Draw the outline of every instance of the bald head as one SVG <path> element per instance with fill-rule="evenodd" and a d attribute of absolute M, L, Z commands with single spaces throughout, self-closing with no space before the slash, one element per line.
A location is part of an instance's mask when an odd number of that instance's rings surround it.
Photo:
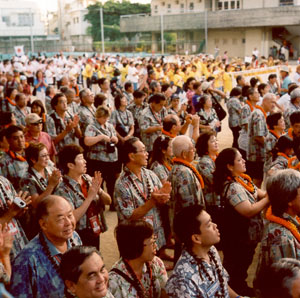
<path fill-rule="evenodd" d="M 182 158 L 185 152 L 188 152 L 193 145 L 191 140 L 188 136 L 180 135 L 182 136 L 178 136 L 173 139 L 172 144 L 173 154 L 178 158 Z"/>
<path fill-rule="evenodd" d="M 262 106 L 263 108 L 266 113 L 271 112 L 275 109 L 276 98 L 274 94 L 272 93 L 268 93 L 263 96 Z"/>

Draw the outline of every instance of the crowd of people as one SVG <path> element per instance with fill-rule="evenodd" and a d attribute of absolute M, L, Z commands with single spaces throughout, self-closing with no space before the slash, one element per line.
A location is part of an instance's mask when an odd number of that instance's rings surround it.
<path fill-rule="evenodd" d="M 132 297 L 261 297 L 299 297 L 300 241 L 300 65 L 293 76 L 287 62 L 255 57 L 252 63 L 206 55 L 139 58 L 127 58 L 118 56 L 66 57 L 62 53 L 50 58 L 42 57 L 29 59 L 25 56 L 0 63 L 0 283 L 0 294 L 18 298 L 37 297 L 119 298 Z M 117 212 L 118 222 L 115 232 L 120 258 L 108 273 L 100 251 L 100 237 L 108 228 L 105 218 L 106 205 L 113 212 Z M 254 76 L 249 81 L 241 74 L 236 76 L 234 83 L 231 72 L 260 68 L 277 65 L 281 76 L 271 73 L 267 80 Z M 232 146 L 220 151 L 217 139 L 226 115 L 233 140 Z M 247 272 L 259 242 L 260 250 L 256 276 L 252 288 L 246 283 Z M 218 251 L 223 251 L 222 260 Z"/>

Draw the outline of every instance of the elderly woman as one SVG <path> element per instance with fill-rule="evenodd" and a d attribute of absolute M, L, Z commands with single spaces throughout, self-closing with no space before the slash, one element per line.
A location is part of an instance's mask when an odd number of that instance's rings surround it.
<path fill-rule="evenodd" d="M 26 150 L 26 159 L 29 165 L 28 172 L 20 182 L 21 190 L 28 191 L 31 196 L 32 202 L 32 206 L 27 214 L 29 216 L 24 216 L 25 223 L 24 229 L 26 233 L 28 238 L 31 239 L 38 233 L 38 226 L 33 219 L 35 214 L 35 209 L 40 200 L 49 195 L 53 194 L 60 181 L 61 175 L 59 170 L 55 168 L 53 163 L 50 160 L 48 151 L 46 145 L 42 143 L 30 143 Z"/>
<path fill-rule="evenodd" d="M 214 173 L 214 188 L 217 194 L 222 196 L 223 202 L 222 203 L 225 207 L 223 223 L 220 227 L 223 240 L 224 266 L 227 270 L 230 276 L 230 286 L 243 295 L 252 296 L 253 292 L 247 285 L 245 280 L 247 276 L 247 270 L 252 260 L 257 243 L 261 240 L 262 224 L 261 211 L 267 206 L 268 200 L 266 193 L 257 188 L 252 181 L 250 177 L 244 174 L 246 172 L 245 161 L 238 150 L 234 148 L 227 148 L 222 151 L 216 159 L 216 169 Z"/>
<path fill-rule="evenodd" d="M 1 100 L 1 111 L 4 112 L 13 112 L 15 108 L 16 104 L 15 102 L 15 98 L 18 93 L 18 89 L 14 87 L 9 87 L 5 92 L 5 98 Z"/>
<path fill-rule="evenodd" d="M 83 298 L 89 297 L 106 298 L 114 298 L 108 289 L 108 272 L 105 266 L 100 252 L 93 247 L 79 246 L 71 247 L 66 253 L 63 254 L 60 266 L 60 272 L 65 284 L 65 297 L 68 298 L 72 297 Z"/>
<path fill-rule="evenodd" d="M 109 289 L 115 298 L 140 297 L 167 297 L 164 289 L 167 278 L 167 274 L 162 260 L 155 256 L 156 252 L 156 244 L 155 239 L 153 236 L 153 228 L 148 222 L 141 220 L 118 224 L 116 228 L 115 233 L 120 255 L 120 259 L 112 268 L 109 274 Z"/>
<path fill-rule="evenodd" d="M 300 173 L 292 169 L 287 169 L 285 170 L 279 170 L 267 180 L 267 191 L 271 206 L 267 209 L 266 216 L 267 222 L 265 226 L 262 239 L 259 259 L 258 272 L 260 271 L 262 267 L 268 266 L 282 258 L 292 258 L 300 260 L 300 235 L 299 231 L 300 227 L 300 221 L 297 215 L 299 214 L 300 210 L 299 203 L 300 181 Z"/>
<path fill-rule="evenodd" d="M 88 125 L 85 131 L 84 143 L 88 148 L 87 154 L 88 172 L 92 177 L 95 171 L 101 171 L 103 179 L 106 183 L 107 190 L 111 198 L 113 198 L 114 187 L 118 170 L 118 151 L 116 147 L 118 140 L 114 126 L 108 122 L 107 122 L 110 116 L 110 111 L 107 107 L 103 106 L 99 106 L 95 113 L 95 118 L 93 123 Z"/>

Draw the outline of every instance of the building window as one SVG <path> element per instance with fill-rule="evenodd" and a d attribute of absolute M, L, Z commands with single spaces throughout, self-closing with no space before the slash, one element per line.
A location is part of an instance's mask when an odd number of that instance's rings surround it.
<path fill-rule="evenodd" d="M 165 2 L 162 2 L 162 6 L 165 6 Z"/>
<path fill-rule="evenodd" d="M 239 9 L 240 9 L 240 1 L 237 1 L 236 4 L 236 8 Z"/>
<path fill-rule="evenodd" d="M 175 3 L 177 6 L 179 4 L 179 0 L 176 0 Z"/>
<path fill-rule="evenodd" d="M 189 4 L 189 10 L 194 10 L 194 3 L 192 2 L 190 3 Z"/>
<path fill-rule="evenodd" d="M 292 0 L 280 0 L 279 2 L 279 6 L 285 6 L 294 5 L 294 1 Z"/>
<path fill-rule="evenodd" d="M 21 26 L 31 26 L 31 19 L 32 21 L 32 26 L 33 24 L 33 20 L 32 16 L 28 13 L 24 13 L 22 14 L 18 14 L 18 25 Z"/>
<path fill-rule="evenodd" d="M 224 10 L 228 10 L 228 1 L 225 1 L 224 4 Z"/>
<path fill-rule="evenodd" d="M 184 4 L 182 4 L 184 3 L 180 4 L 180 12 L 183 13 L 184 11 Z"/>
<path fill-rule="evenodd" d="M 220 2 L 219 0 L 218 5 L 218 10 L 222 10 L 223 8 L 223 2 Z"/>
<path fill-rule="evenodd" d="M 158 11 L 158 5 L 155 5 L 154 8 L 154 12 L 157 13 Z"/>
<path fill-rule="evenodd" d="M 231 1 L 231 9 L 235 9 L 235 1 Z"/>
<path fill-rule="evenodd" d="M 10 16 L 2 16 L 2 22 L 6 23 L 7 26 L 10 26 Z"/>
<path fill-rule="evenodd" d="M 171 8 L 171 4 L 168 4 L 167 7 L 169 10 Z"/>

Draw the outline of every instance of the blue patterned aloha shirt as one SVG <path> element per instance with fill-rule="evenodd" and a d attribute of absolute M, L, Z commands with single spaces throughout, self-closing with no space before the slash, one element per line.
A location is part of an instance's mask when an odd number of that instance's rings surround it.
<path fill-rule="evenodd" d="M 266 159 L 264 165 L 264 172 L 267 172 L 271 165 L 273 160 L 273 156 L 272 152 L 278 140 L 278 138 L 271 132 L 269 132 L 265 140 L 265 141 Z"/>
<path fill-rule="evenodd" d="M 162 185 L 158 177 L 150 170 L 143 168 L 141 170 L 142 178 L 141 182 L 134 173 L 130 172 L 128 168 L 125 166 L 122 172 L 116 182 L 114 194 L 115 204 L 118 216 L 119 221 L 129 220 L 132 215 L 134 210 L 139 207 L 143 205 L 150 199 L 150 195 L 155 187 L 159 189 Z M 166 244 L 166 241 L 160 213 L 159 209 L 155 206 L 142 218 L 153 226 L 155 236 L 158 238 L 156 243 L 159 249 Z M 151 189 L 148 194 L 147 181 L 148 181 Z M 142 196 L 141 192 L 146 193 L 147 199 Z"/>
<path fill-rule="evenodd" d="M 78 112 L 80 120 L 80 127 L 83 134 L 84 134 L 86 129 L 89 124 L 92 124 L 95 118 L 95 116 L 96 108 L 93 106 L 90 107 L 92 108 L 88 108 L 88 107 L 81 104 L 78 109 Z"/>
<path fill-rule="evenodd" d="M 21 180 L 27 173 L 29 165 L 28 165 L 27 161 L 23 161 L 16 159 L 12 158 L 8 153 L 5 153 L 1 159 L 0 162 L 0 175 L 4 176 L 5 177 L 11 182 L 15 189 L 17 191 L 21 190 L 20 183 Z"/>
<path fill-rule="evenodd" d="M 203 192 L 206 206 L 219 206 L 220 204 L 220 197 L 214 192 L 213 183 L 213 173 L 215 170 L 215 163 L 211 158 L 209 155 L 205 155 L 201 157 L 195 162 L 195 166 L 198 171 L 202 176 L 204 181 L 204 187 Z"/>
<path fill-rule="evenodd" d="M 106 149 L 107 147 L 107 143 L 102 141 L 101 141 L 91 146 L 90 146 L 87 152 L 87 158 L 94 160 L 99 160 L 105 162 L 114 162 L 118 160 L 118 152 L 117 147 L 113 153 L 107 153 Z M 98 121 L 94 119 L 93 123 L 88 125 L 84 133 L 86 137 L 94 137 L 100 135 L 105 135 L 111 138 L 112 136 L 116 136 L 116 132 L 115 129 L 111 123 L 107 122 L 106 122 L 104 127 L 100 125 Z"/>
<path fill-rule="evenodd" d="M 247 126 L 249 122 L 249 118 L 251 114 L 251 110 L 249 105 L 248 104 L 244 104 L 244 105 L 242 108 L 240 119 L 240 126 L 242 127 L 238 141 L 239 148 L 240 148 L 245 151 L 249 150 L 248 149 L 248 132 L 246 128 L 246 124 Z"/>
<path fill-rule="evenodd" d="M 241 103 L 239 99 L 235 97 L 231 97 L 227 103 L 228 117 L 228 121 L 229 127 L 236 127 L 240 126 L 240 122 L 242 107 Z"/>
<path fill-rule="evenodd" d="M 216 124 L 219 119 L 216 112 L 214 108 L 211 108 L 211 113 L 209 114 L 208 115 L 204 109 L 200 109 L 198 113 L 197 113 L 199 117 L 200 117 L 199 124 L 204 125 L 208 125 L 214 130 L 216 130 L 217 129 Z M 208 129 L 200 129 L 201 132 L 203 132 L 207 130 Z"/>
<path fill-rule="evenodd" d="M 266 122 L 265 117 L 261 110 L 257 109 L 255 109 L 251 114 L 250 119 L 249 117 L 248 134 L 248 143 L 247 160 L 254 162 L 265 162 L 266 158 L 266 141 L 263 146 L 255 140 L 255 137 L 263 137 L 267 138 L 269 132 L 267 126 Z"/>
<path fill-rule="evenodd" d="M 156 161 L 151 165 L 150 170 L 151 170 L 156 174 L 162 183 L 168 180 L 169 172 L 169 171 L 166 166 L 162 164 L 157 161 Z"/>
<path fill-rule="evenodd" d="M 286 128 L 287 129 L 289 129 L 291 125 L 290 121 L 290 117 L 293 112 L 298 111 L 299 111 L 299 108 L 290 102 L 289 101 L 289 105 L 288 106 L 284 112 L 284 117 Z"/>
<path fill-rule="evenodd" d="M 273 161 L 268 169 L 268 171 L 272 172 L 273 175 L 277 170 L 281 170 L 289 168 L 288 167 L 288 161 L 285 157 L 281 156 L 277 156 L 275 160 Z"/>
<path fill-rule="evenodd" d="M 18 220 L 14 218 L 8 223 L 8 226 L 10 230 L 14 236 L 13 245 L 10 254 L 11 260 L 13 260 L 16 256 L 25 246 L 28 242 L 27 238 Z M 0 216 L 2 216 L 7 212 L 10 207 L 9 208 L 8 202 L 12 202 L 17 195 L 16 191 L 12 185 L 9 180 L 2 176 L 0 176 Z"/>
<path fill-rule="evenodd" d="M 134 130 L 134 136 L 136 136 L 140 138 L 140 129 L 138 120 L 142 112 L 148 105 L 147 103 L 143 102 L 141 106 L 137 106 L 134 102 L 127 106 L 127 109 L 132 113 L 134 120 L 135 129 Z"/>
<path fill-rule="evenodd" d="M 206 273 L 202 268 L 200 269 L 195 259 L 184 249 L 166 285 L 166 291 L 170 298 L 212 298 L 216 297 L 216 293 L 220 290 L 220 281 L 217 279 L 216 266 L 211 260 L 211 264 L 203 260 L 203 265 L 205 268 Z M 221 268 L 225 284 L 225 293 L 224 298 L 229 298 L 228 285 L 229 275 L 223 266 L 216 248 L 213 245 L 210 249 L 210 253 L 213 254 L 217 262 L 219 268 Z M 205 278 L 208 273 L 212 279 Z"/>
<path fill-rule="evenodd" d="M 281 225 L 267 220 L 267 221 L 264 227 L 263 237 L 262 237 L 260 250 L 258 268 L 258 272 L 264 265 L 268 266 L 282 258 L 291 258 L 295 259 L 300 260 L 300 244 L 297 239 L 293 236 L 292 232 L 285 227 Z M 291 216 L 284 212 L 283 218 L 289 221 L 295 225 L 298 231 L 300 230 L 300 226 L 298 222 L 295 218 Z"/>
<path fill-rule="evenodd" d="M 53 298 L 64 297 L 64 282 L 45 253 L 42 246 L 38 235 L 33 239 L 31 240 L 15 259 L 12 265 L 12 274 L 10 291 L 13 296 L 19 298 L 47 298 L 45 297 Z M 61 254 L 53 244 L 42 234 L 49 248 L 50 253 L 57 265 L 59 265 L 59 261 Z M 67 243 L 68 249 L 73 245 L 83 245 L 79 236 L 75 231 L 72 236 L 73 244 L 68 239 Z"/>
<path fill-rule="evenodd" d="M 109 289 L 112 294 L 116 298 L 139 298 L 138 294 L 135 288 L 131 284 L 118 274 L 113 271 L 109 271 Z M 154 279 L 155 296 L 152 297 L 161 297 L 161 290 L 165 288 L 165 285 L 168 277 L 163 261 L 159 258 L 155 256 L 153 260 L 150 263 L 150 267 L 152 270 L 152 275 Z M 145 264 L 143 266 L 143 275 L 141 279 L 141 283 L 143 284 L 145 290 L 150 293 L 151 280 Z M 118 269 L 127 275 L 131 278 L 130 274 L 127 269 L 122 258 L 118 262 L 114 264 L 112 268 Z"/>
<path fill-rule="evenodd" d="M 204 198 L 200 183 L 193 171 L 184 165 L 174 163 L 168 179 L 171 183 L 172 188 L 171 195 L 171 200 L 169 201 L 170 211 L 170 222 L 172 223 L 175 215 L 182 209 L 189 206 L 194 205 L 200 204 L 205 206 Z"/>
<path fill-rule="evenodd" d="M 28 107 L 25 108 L 25 113 L 21 110 L 20 109 L 17 105 L 14 111 L 14 114 L 16 119 L 17 125 L 22 125 L 24 128 L 26 125 L 25 119 L 26 117 L 30 112 L 30 108 Z"/>
<path fill-rule="evenodd" d="M 141 113 L 138 122 L 139 120 L 139 125 L 141 132 L 141 137 L 142 141 L 146 147 L 146 149 L 149 153 L 153 148 L 153 144 L 157 137 L 161 135 L 161 131 L 157 131 L 152 133 L 145 133 L 145 129 L 146 130 L 150 127 L 159 126 L 163 126 L 163 120 L 168 113 L 165 107 L 163 107 L 161 111 L 158 113 L 152 112 L 151 106 L 147 106 Z"/>

